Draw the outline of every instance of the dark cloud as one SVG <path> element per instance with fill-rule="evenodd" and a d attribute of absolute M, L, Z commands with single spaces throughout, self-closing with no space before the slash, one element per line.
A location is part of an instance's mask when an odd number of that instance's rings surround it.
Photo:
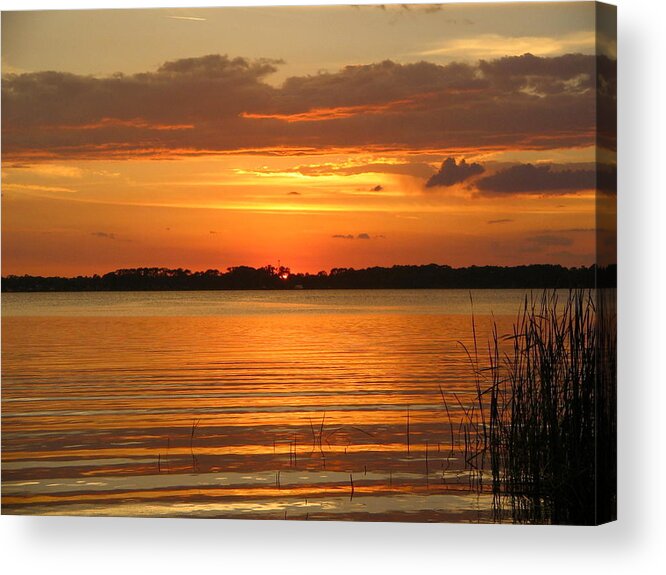
<path fill-rule="evenodd" d="M 529 55 L 470 64 L 453 62 L 445 65 L 423 62 L 400 64 L 390 61 L 345 67 L 337 72 L 288 78 L 279 88 L 265 82 L 280 64 L 280 60 L 235 58 L 213 55 L 167 62 L 156 70 L 138 74 L 95 77 L 54 71 L 4 75 L 2 85 L 3 119 L 3 160 L 10 161 L 35 160 L 54 157 L 111 158 L 260 151 L 264 153 L 313 153 L 352 148 L 383 151 L 446 150 L 521 148 L 538 149 L 590 145 L 595 143 L 596 109 L 612 109 L 615 62 L 577 54 L 548 59 Z M 593 88 L 596 70 L 603 79 L 599 99 Z M 421 169 L 422 178 L 432 175 Z"/>
<path fill-rule="evenodd" d="M 573 240 L 567 237 L 553 234 L 541 234 L 525 238 L 528 243 L 540 248 L 553 247 L 565 247 L 573 244 Z"/>
<path fill-rule="evenodd" d="M 598 231 L 594 228 L 565 228 L 567 229 L 563 229 L 557 230 L 557 232 L 562 233 L 590 233 Z"/>
<path fill-rule="evenodd" d="M 130 75 L 117 74 L 113 76 L 100 78 L 57 72 L 41 72 L 3 76 L 2 94 L 3 106 L 3 143 L 14 153 L 27 152 L 29 156 L 39 156 L 38 152 L 60 156 L 101 157 L 151 155 L 184 151 L 192 153 L 206 149 L 229 149 L 227 130 L 240 126 L 239 113 L 268 105 L 275 90 L 262 80 L 277 69 L 278 61 L 246 59 L 212 55 L 168 62 L 153 72 Z M 221 146 L 214 146 L 213 137 L 221 137 Z"/>
<path fill-rule="evenodd" d="M 483 173 L 485 169 L 480 164 L 476 163 L 467 164 L 464 159 L 457 165 L 454 158 L 449 157 L 443 162 L 439 171 L 427 180 L 426 187 L 451 186 L 457 183 L 463 182 L 473 176 Z"/>
<path fill-rule="evenodd" d="M 118 74 L 103 78 L 50 71 L 22 74 L 10 74 L 4 77 L 3 98 L 7 98 L 9 129 L 34 125 L 92 129 L 96 122 L 106 122 L 110 128 L 140 118 L 150 125 L 166 126 L 209 118 L 213 107 L 221 117 L 235 116 L 247 108 L 267 101 L 273 90 L 261 80 L 266 76 L 276 71 L 279 60 L 250 60 L 217 55 L 167 62 L 155 71 L 132 75 Z M 246 103 L 235 100 L 240 95 L 250 99 Z"/>
<path fill-rule="evenodd" d="M 355 236 L 352 234 L 336 234 L 331 237 L 333 238 L 338 239 L 355 240 L 353 239 L 365 240 L 369 240 L 373 238 L 367 233 L 359 233 Z M 375 236 L 375 238 L 382 238 L 385 236 Z"/>
<path fill-rule="evenodd" d="M 111 233 L 107 232 L 98 231 L 96 232 L 92 232 L 91 235 L 100 238 L 113 240 L 117 239 L 115 233 Z"/>
<path fill-rule="evenodd" d="M 491 220 L 487 221 L 487 224 L 495 224 L 510 223 L 514 221 L 513 219 L 494 219 L 496 220 Z"/>
<path fill-rule="evenodd" d="M 596 177 L 596 171 L 587 169 L 574 169 L 554 170 L 551 165 L 519 164 L 483 178 L 476 182 L 477 189 L 484 195 L 537 194 L 560 194 L 591 189 L 595 189 Z"/>
<path fill-rule="evenodd" d="M 296 191 L 291 191 L 286 194 L 288 195 L 301 195 L 301 193 Z"/>
<path fill-rule="evenodd" d="M 383 190 L 384 189 L 383 186 L 379 185 L 377 185 L 370 189 L 370 191 L 378 192 Z"/>
<path fill-rule="evenodd" d="M 479 67 L 484 76 L 490 79 L 497 85 L 509 90 L 522 89 L 530 89 L 537 93 L 544 94 L 553 94 L 567 91 L 573 93 L 594 89 L 595 85 L 595 70 L 590 67 L 590 56 L 579 54 L 569 54 L 550 58 L 538 57 L 528 53 L 521 56 L 511 56 L 489 61 L 481 60 Z"/>
<path fill-rule="evenodd" d="M 167 62 L 158 68 L 157 73 L 166 76 L 170 75 L 180 79 L 189 76 L 197 79 L 207 76 L 220 79 L 243 82 L 247 82 L 249 78 L 260 78 L 277 71 L 276 65 L 284 64 L 284 60 L 276 59 L 258 59 L 253 61 L 239 57 L 232 59 L 225 55 L 212 54 L 201 57 L 187 58 Z"/>

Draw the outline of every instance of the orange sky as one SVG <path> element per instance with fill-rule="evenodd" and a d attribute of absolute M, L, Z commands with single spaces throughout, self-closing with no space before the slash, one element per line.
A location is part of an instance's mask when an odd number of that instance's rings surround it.
<path fill-rule="evenodd" d="M 2 274 L 99 274 L 121 267 L 158 266 L 200 269 L 281 263 L 301 272 L 377 265 L 441 263 L 448 265 L 550 263 L 589 265 L 594 262 L 595 159 L 605 155 L 595 147 L 594 16 L 591 4 L 501 5 L 484 12 L 479 5 L 375 9 L 331 8 L 217 9 L 13 13 L 3 16 Z M 130 52 L 133 44 L 160 31 L 147 51 Z M 526 37 L 524 23 L 537 22 Z"/>

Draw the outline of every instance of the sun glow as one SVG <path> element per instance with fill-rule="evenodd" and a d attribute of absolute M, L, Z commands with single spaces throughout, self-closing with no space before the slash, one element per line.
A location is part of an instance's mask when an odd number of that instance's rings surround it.
<path fill-rule="evenodd" d="M 354 10 L 332 7 L 327 13 L 336 26 L 323 28 L 319 11 L 304 8 L 243 11 L 202 10 L 166 13 L 143 23 L 159 31 L 148 48 L 135 25 L 143 13 L 117 11 L 112 22 L 81 12 L 56 15 L 46 12 L 7 14 L 17 24 L 3 29 L 3 94 L 2 221 L 3 273 L 98 274 L 117 268 L 151 265 L 200 269 L 266 265 L 280 254 L 295 270 L 314 272 L 335 267 L 427 263 L 508 265 L 541 262 L 588 266 L 595 258 L 594 236 L 576 230 L 593 229 L 596 194 L 589 177 L 599 162 L 613 165 L 613 152 L 598 146 L 593 77 L 602 70 L 594 58 L 594 12 L 590 6 L 566 5 L 567 18 L 545 19 L 555 8 L 539 5 L 493 11 L 496 27 L 478 16 L 490 7 L 420 9 Z M 526 35 L 527 24 L 537 16 L 553 28 Z M 356 30 L 344 47 L 332 30 Z M 128 40 L 108 51 L 108 32 Z M 254 27 L 267 14 L 260 34 L 238 33 Z M 293 10 L 294 17 L 275 27 L 276 19 Z M 223 30 L 226 54 L 219 54 L 219 31 Z M 182 42 L 172 43 L 176 25 Z"/>

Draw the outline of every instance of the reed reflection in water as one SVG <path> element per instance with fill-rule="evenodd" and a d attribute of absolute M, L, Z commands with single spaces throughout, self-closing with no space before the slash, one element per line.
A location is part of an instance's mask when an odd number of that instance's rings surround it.
<path fill-rule="evenodd" d="M 2 501 L 3 513 L 432 521 L 492 521 L 492 495 L 478 485 L 479 476 L 465 464 L 457 425 L 477 395 L 464 345 L 472 345 L 470 293 L 452 290 L 350 291 L 317 292 L 221 292 L 54 294 L 7 294 L 3 296 L 3 410 Z M 485 341 L 490 332 L 492 317 L 508 330 L 524 291 L 473 291 L 478 340 Z"/>

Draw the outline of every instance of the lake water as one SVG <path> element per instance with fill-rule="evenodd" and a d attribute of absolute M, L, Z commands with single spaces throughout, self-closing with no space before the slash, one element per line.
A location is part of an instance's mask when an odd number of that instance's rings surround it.
<path fill-rule="evenodd" d="M 474 375 L 463 345 L 473 350 L 470 295 L 473 300 L 479 346 L 486 344 L 493 315 L 503 333 L 508 331 L 526 293 L 521 290 L 336 290 L 328 291 L 277 291 L 2 294 L 2 513 L 426 521 L 491 521 L 491 495 L 477 485 L 478 476 L 467 469 L 460 449 L 459 422 L 475 398 Z"/>

